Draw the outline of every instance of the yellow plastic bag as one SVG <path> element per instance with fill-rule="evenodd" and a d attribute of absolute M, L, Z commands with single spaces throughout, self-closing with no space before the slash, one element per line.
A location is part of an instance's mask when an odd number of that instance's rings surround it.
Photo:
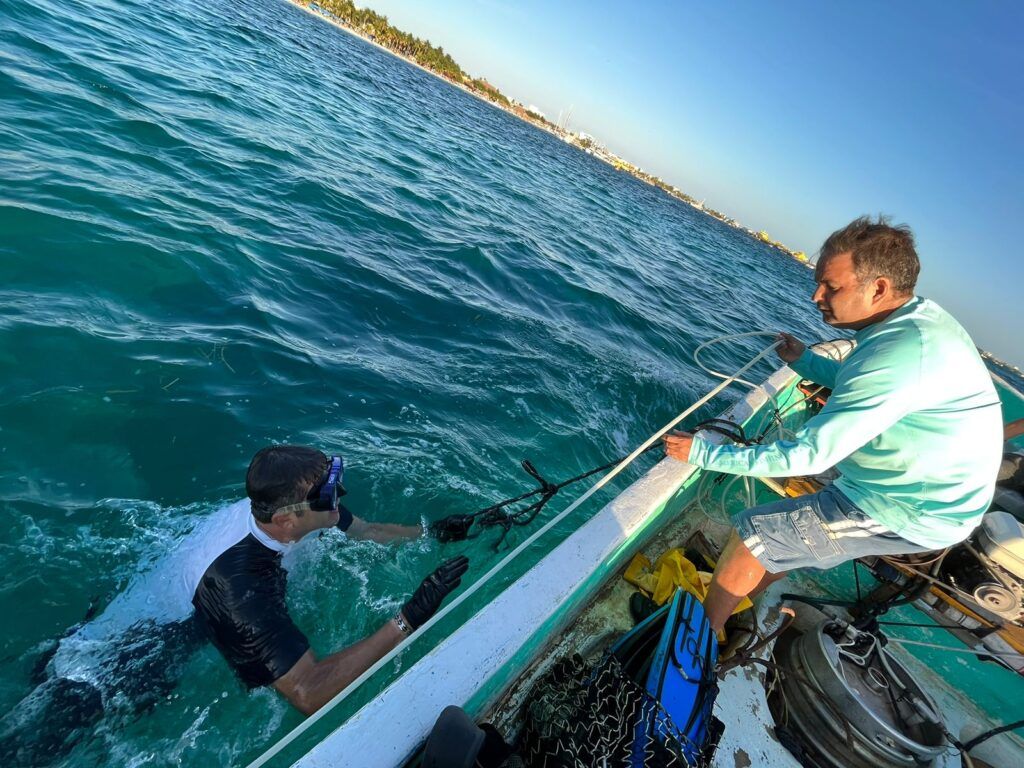
<path fill-rule="evenodd" d="M 676 589 L 681 587 L 703 603 L 713 574 L 697 570 L 696 566 L 686 558 L 682 550 L 673 547 L 662 554 L 652 566 L 650 560 L 642 554 L 637 554 L 630 563 L 624 575 L 625 580 L 650 596 L 657 605 L 663 605 L 674 593 Z M 733 612 L 735 614 L 752 607 L 753 603 L 745 596 Z"/>

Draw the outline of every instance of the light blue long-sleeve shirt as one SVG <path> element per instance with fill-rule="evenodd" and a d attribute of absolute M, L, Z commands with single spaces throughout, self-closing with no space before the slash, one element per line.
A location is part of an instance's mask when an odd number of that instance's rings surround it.
<path fill-rule="evenodd" d="M 963 540 L 974 529 L 991 502 L 1002 452 L 1002 412 L 993 382 L 966 330 L 950 315 L 931 300 L 915 297 L 881 322 L 856 332 L 856 347 L 842 363 L 806 350 L 790 367 L 800 375 L 833 390 L 824 408 L 790 439 L 763 446 L 714 446 L 696 437 L 689 455 L 689 462 L 712 471 L 766 477 L 813 475 L 834 466 L 842 473 L 834 485 L 866 514 L 917 545 L 938 549 Z"/>

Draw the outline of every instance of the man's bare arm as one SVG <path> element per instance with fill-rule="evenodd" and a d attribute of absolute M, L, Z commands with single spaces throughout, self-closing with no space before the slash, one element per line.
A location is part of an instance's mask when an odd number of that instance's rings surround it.
<path fill-rule="evenodd" d="M 319 661 L 310 650 L 306 651 L 287 673 L 273 683 L 274 688 L 299 710 L 308 715 L 318 710 L 388 652 L 399 644 L 408 632 L 416 630 L 433 616 L 446 596 L 461 584 L 461 578 L 468 569 L 469 561 L 466 556 L 460 555 L 443 563 L 425 578 L 402 608 L 399 614 L 369 637 Z"/>
<path fill-rule="evenodd" d="M 400 643 L 405 636 L 394 621 L 389 621 L 372 635 L 319 661 L 309 649 L 292 667 L 288 672 L 273 683 L 273 687 L 294 706 L 306 715 L 310 715 L 330 700 L 385 654 Z"/>
<path fill-rule="evenodd" d="M 1009 423 L 1004 426 L 1004 441 L 1009 441 L 1024 434 L 1024 418 L 1022 418 Z"/>
<path fill-rule="evenodd" d="M 423 534 L 423 528 L 419 525 L 411 526 L 387 523 L 373 523 L 354 516 L 353 521 L 345 532 L 352 538 L 359 540 L 368 540 L 380 543 L 387 543 L 398 540 L 404 540 L 417 538 Z"/>

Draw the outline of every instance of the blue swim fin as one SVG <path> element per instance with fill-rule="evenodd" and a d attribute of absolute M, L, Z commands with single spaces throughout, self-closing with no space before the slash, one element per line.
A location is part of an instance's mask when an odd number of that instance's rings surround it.
<path fill-rule="evenodd" d="M 670 606 L 666 604 L 641 622 L 619 639 L 611 648 L 611 654 L 617 658 L 621 665 L 624 674 L 641 684 L 645 681 L 650 664 L 661 637 Z"/>
<path fill-rule="evenodd" d="M 645 745 L 652 739 L 662 742 L 671 739 L 681 743 L 684 756 L 690 764 L 696 765 L 708 736 L 717 689 L 715 670 L 718 649 L 716 636 L 711 630 L 700 601 L 681 589 L 676 591 L 668 606 L 668 613 L 646 677 L 645 688 L 661 706 L 662 711 L 651 711 L 637 723 L 637 735 L 633 756 L 633 765 L 643 765 Z"/>

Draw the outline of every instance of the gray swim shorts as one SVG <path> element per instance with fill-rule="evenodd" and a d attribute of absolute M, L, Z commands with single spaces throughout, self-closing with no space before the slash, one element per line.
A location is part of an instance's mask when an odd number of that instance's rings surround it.
<path fill-rule="evenodd" d="M 800 568 L 828 569 L 846 561 L 865 556 L 910 554 L 929 550 L 901 537 L 860 510 L 836 488 L 829 486 L 817 493 L 749 508 L 733 518 L 738 533 L 749 550 L 769 572 L 774 573 Z"/>

